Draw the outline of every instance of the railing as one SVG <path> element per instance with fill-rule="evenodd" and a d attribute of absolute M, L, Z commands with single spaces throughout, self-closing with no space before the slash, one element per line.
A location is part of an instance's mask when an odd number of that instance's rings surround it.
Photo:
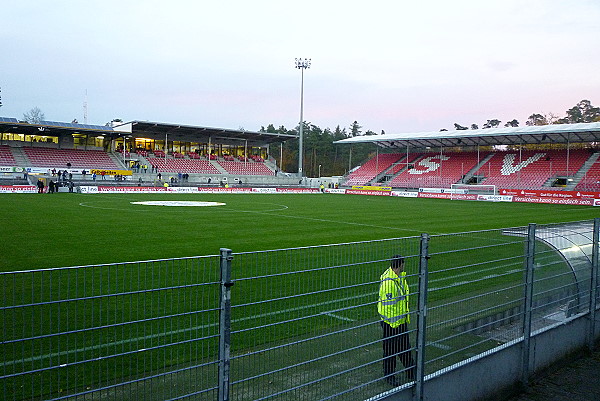
<path fill-rule="evenodd" d="M 598 299 L 598 220 L 579 225 L 576 242 L 572 225 L 534 226 L 443 235 L 430 235 L 374 241 L 267 251 L 237 253 L 223 248 L 220 255 L 152 261 L 0 273 L 2 352 L 1 388 L 3 399 L 98 399 L 109 400 L 136 399 L 262 400 L 333 399 L 340 400 L 383 399 L 391 395 L 417 400 L 435 392 L 434 380 L 518 344 L 519 364 L 505 367 L 518 372 L 517 382 L 525 383 L 535 369 L 533 341 L 538 333 L 583 317 L 593 323 Z M 417 363 L 415 381 L 405 379 L 406 368 L 399 364 L 398 373 L 404 384 L 393 389 L 383 380 L 381 331 L 377 309 L 379 278 L 396 253 L 405 256 L 407 277 L 410 288 L 410 349 Z M 597 336 L 594 324 L 588 324 L 587 340 L 590 344 Z M 446 395 L 434 399 L 452 399 L 446 382 Z"/>

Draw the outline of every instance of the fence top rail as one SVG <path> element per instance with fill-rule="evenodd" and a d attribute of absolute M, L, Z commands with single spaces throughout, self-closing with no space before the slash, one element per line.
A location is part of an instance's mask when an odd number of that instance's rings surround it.
<path fill-rule="evenodd" d="M 360 241 L 347 242 L 343 243 L 337 243 L 314 245 L 295 247 L 253 251 L 233 252 L 233 255 L 237 255 L 256 254 L 274 252 L 289 251 L 302 250 L 315 249 L 329 247 L 334 247 L 352 245 L 371 244 L 379 242 L 395 241 L 400 240 L 419 239 L 421 236 L 408 236 L 404 237 L 396 237 L 392 238 L 376 239 Z"/>
<path fill-rule="evenodd" d="M 537 224 L 537 228 L 542 228 L 558 230 L 561 230 L 575 234 L 583 235 L 581 231 L 577 231 L 570 227 L 574 224 L 578 224 L 582 225 L 589 224 L 593 224 L 593 220 L 584 220 L 568 221 L 557 223 Z M 430 234 L 430 237 L 437 237 L 450 236 L 481 233 L 486 232 L 502 231 L 519 233 L 520 231 L 527 232 L 527 224 L 522 226 L 504 227 L 481 230 L 459 232 L 453 233 L 446 233 Z M 590 228 L 589 232 L 592 233 L 594 229 Z M 590 240 L 591 242 L 591 235 Z"/>
<path fill-rule="evenodd" d="M 194 256 L 180 257 L 156 259 L 137 261 L 130 261 L 107 263 L 100 264 L 84 265 L 61 267 L 45 268 L 8 271 L 1 271 L 0 276 L 13 274 L 34 273 L 57 271 L 66 270 L 85 269 L 105 267 L 121 265 L 149 264 L 152 263 L 168 262 L 188 260 L 218 258 L 220 256 L 218 255 L 208 255 Z"/>

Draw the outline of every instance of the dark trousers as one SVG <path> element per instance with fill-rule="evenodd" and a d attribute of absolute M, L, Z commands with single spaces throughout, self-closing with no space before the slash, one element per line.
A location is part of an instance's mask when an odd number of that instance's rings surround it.
<path fill-rule="evenodd" d="M 381 325 L 383 329 L 383 365 L 384 375 L 387 377 L 394 374 L 396 370 L 396 357 L 398 357 L 407 370 L 407 378 L 414 381 L 415 375 L 415 363 L 412 356 L 407 325 L 402 324 L 396 328 L 392 328 L 389 324 L 381 321 Z"/>

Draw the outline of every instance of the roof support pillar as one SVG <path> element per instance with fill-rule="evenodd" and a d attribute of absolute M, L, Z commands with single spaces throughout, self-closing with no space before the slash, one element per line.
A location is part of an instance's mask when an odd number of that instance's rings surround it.
<path fill-rule="evenodd" d="M 570 159 L 570 132 L 567 137 L 567 152 L 566 165 L 567 175 L 571 175 L 570 172 L 570 165 L 569 167 Z"/>

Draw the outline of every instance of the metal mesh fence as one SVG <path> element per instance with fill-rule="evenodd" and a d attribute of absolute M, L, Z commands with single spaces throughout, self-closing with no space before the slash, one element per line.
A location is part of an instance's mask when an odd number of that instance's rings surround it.
<path fill-rule="evenodd" d="M 1 392 L 6 400 L 40 399 L 115 400 L 128 399 L 267 400 L 366 399 L 380 396 L 392 390 L 383 379 L 382 331 L 377 310 L 380 275 L 386 270 L 393 255 L 403 254 L 410 293 L 409 349 L 417 363 L 417 380 L 407 380 L 408 368 L 399 363 L 397 372 L 403 383 L 420 388 L 426 375 L 439 374 L 518 341 L 526 341 L 531 334 L 594 310 L 597 298 L 598 228 L 588 221 L 577 224 L 522 227 L 445 235 L 425 236 L 269 251 L 237 253 L 222 249 L 222 255 L 119 264 L 0 273 L 2 352 Z"/>
<path fill-rule="evenodd" d="M 218 257 L 208 257 L 54 269 L 0 274 L 2 342 L 2 384 L 3 400 L 35 399 L 69 399 L 77 395 L 83 399 L 170 399 L 182 394 L 207 393 L 214 399 L 217 386 L 217 358 L 219 294 Z"/>
<path fill-rule="evenodd" d="M 524 241 L 522 237 L 510 237 L 503 235 L 501 229 L 481 232 L 466 233 L 449 236 L 432 236 L 430 244 L 429 279 L 428 286 L 427 347 L 425 351 L 427 357 L 425 374 L 431 373 L 492 349 L 500 344 L 514 339 L 521 334 L 520 328 L 512 323 L 521 321 L 523 292 Z"/>
<path fill-rule="evenodd" d="M 379 277 L 387 267 L 391 255 L 404 254 L 407 260 L 407 270 L 414 275 L 418 270 L 419 237 L 267 252 L 235 254 L 232 266 L 235 285 L 232 292 L 232 400 L 268 399 L 313 400 L 336 396 L 340 399 L 358 399 L 384 390 L 381 380 L 381 336 L 376 307 Z"/>

